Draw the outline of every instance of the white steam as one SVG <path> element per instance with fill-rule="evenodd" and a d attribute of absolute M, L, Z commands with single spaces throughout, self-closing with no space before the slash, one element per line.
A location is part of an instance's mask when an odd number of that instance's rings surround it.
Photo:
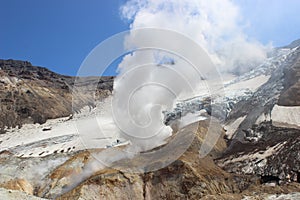
<path fill-rule="evenodd" d="M 130 141 L 131 145 L 125 146 L 122 152 L 108 149 L 94 156 L 105 163 L 101 165 L 91 161 L 83 170 L 81 176 L 70 177 L 77 180 L 67 190 L 71 189 L 96 171 L 108 166 L 112 166 L 117 161 L 124 159 L 130 159 L 135 156 L 165 143 L 165 139 L 172 135 L 172 129 L 164 124 L 162 111 L 172 109 L 177 100 L 193 96 L 198 88 L 206 88 L 200 85 L 202 76 L 189 62 L 172 53 L 161 50 L 148 49 L 133 52 L 125 56 L 118 69 L 119 74 L 114 83 L 112 114 L 120 137 Z M 244 32 L 238 7 L 229 0 L 143 0 L 129 0 L 121 9 L 122 17 L 129 21 L 131 30 L 148 27 L 162 29 L 167 29 L 181 33 L 189 37 L 203 48 L 217 67 L 224 71 L 242 72 L 254 67 L 248 64 L 262 62 L 266 57 L 267 48 L 255 41 L 248 38 Z M 188 54 L 193 54 L 194 49 L 189 44 L 169 38 L 163 38 L 158 34 L 137 34 L 132 30 L 125 40 L 125 46 L 129 49 L 133 46 L 137 48 L 143 47 L 146 41 L 166 41 L 175 49 L 182 49 Z M 205 70 L 205 75 L 213 65 L 209 62 L 205 62 L 203 55 L 198 54 L 192 56 L 204 61 L 201 70 Z M 148 163 L 144 163 L 139 170 L 145 172 Z M 168 152 L 171 157 L 178 158 L 172 152 Z M 191 118 L 188 122 L 182 122 L 188 124 L 195 118 Z M 213 139 L 219 138 L 217 134 Z M 140 166 L 132 166 L 137 168 Z"/>
<path fill-rule="evenodd" d="M 266 52 L 269 48 L 262 45 L 256 41 L 250 38 L 244 33 L 243 29 L 245 25 L 242 20 L 242 16 L 237 6 L 230 0 L 145 0 L 129 0 L 126 4 L 121 7 L 121 13 L 123 18 L 131 22 L 130 27 L 131 29 L 147 27 L 170 29 L 185 34 L 193 39 L 205 49 L 210 56 L 212 60 L 218 67 L 222 71 L 243 72 L 252 68 L 258 63 L 262 62 L 267 57 Z M 250 65 L 248 63 L 256 63 Z"/>
<path fill-rule="evenodd" d="M 132 145 L 130 151 L 137 152 L 149 150 L 165 143 L 164 140 L 172 135 L 172 129 L 163 123 L 163 110 L 171 110 L 178 99 L 194 95 L 193 90 L 196 89 L 200 81 L 200 74 L 191 66 L 186 62 L 177 56 L 168 53 L 155 50 L 144 50 L 138 51 L 126 56 L 119 67 L 120 73 L 114 83 L 114 102 L 113 106 L 115 121 L 120 129 L 122 137 L 131 141 Z M 131 39 L 134 38 L 135 44 L 139 44 L 138 37 L 134 35 L 130 35 Z M 152 39 L 145 36 L 141 40 Z"/>

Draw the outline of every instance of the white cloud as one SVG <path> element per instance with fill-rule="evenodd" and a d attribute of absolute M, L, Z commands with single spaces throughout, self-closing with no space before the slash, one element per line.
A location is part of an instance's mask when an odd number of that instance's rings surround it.
<path fill-rule="evenodd" d="M 267 47 L 260 44 L 246 35 L 243 30 L 246 25 L 242 20 L 243 18 L 238 7 L 230 0 L 169 0 L 130 0 L 121 7 L 122 17 L 130 22 L 130 29 L 146 27 L 153 27 L 169 29 L 185 34 L 194 40 L 204 48 L 221 71 L 232 71 L 236 69 L 244 71 L 254 67 L 253 65 L 249 65 L 249 63 L 258 63 L 265 59 Z"/>

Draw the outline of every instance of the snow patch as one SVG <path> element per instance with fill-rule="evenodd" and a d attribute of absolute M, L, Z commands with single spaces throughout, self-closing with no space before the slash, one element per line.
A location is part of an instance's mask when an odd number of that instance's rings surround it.
<path fill-rule="evenodd" d="M 225 166 L 231 163 L 240 162 L 248 160 L 254 161 L 257 160 L 257 161 L 260 160 L 262 161 L 266 159 L 266 158 L 275 154 L 287 143 L 285 142 L 281 143 L 280 143 L 272 147 L 267 148 L 264 152 L 260 151 L 255 153 L 250 154 L 246 154 L 239 157 L 227 160 L 223 163 L 220 165 Z M 263 164 L 259 167 L 263 167 L 264 166 Z M 265 162 L 259 162 L 262 163 L 267 163 Z"/>
<path fill-rule="evenodd" d="M 262 76 L 258 76 L 251 79 L 239 82 L 229 85 L 226 87 L 225 88 L 225 93 L 246 89 L 250 90 L 251 92 L 255 92 L 258 88 L 267 82 L 271 76 L 270 75 L 264 76 L 266 75 L 260 75 Z"/>
<path fill-rule="evenodd" d="M 4 82 L 4 83 L 9 85 L 16 86 L 16 84 L 21 80 L 15 77 L 3 76 L 1 78 L 0 76 L 0 81 Z"/>
<path fill-rule="evenodd" d="M 110 145 L 118 139 L 118 135 L 117 128 L 114 124 L 111 118 L 107 118 L 100 114 L 100 104 L 99 108 L 84 108 L 80 113 L 73 116 L 74 117 L 69 117 L 47 120 L 46 124 L 26 124 L 19 128 L 8 129 L 6 134 L 0 135 L 0 152 L 6 150 L 10 151 L 19 157 L 43 157 L 54 153 L 63 153 L 95 148 L 106 148 L 107 145 Z"/>
<path fill-rule="evenodd" d="M 277 126 L 290 127 L 300 128 L 300 106 L 281 106 L 275 105 L 272 110 L 271 114 L 273 125 Z"/>
<path fill-rule="evenodd" d="M 292 193 L 288 194 L 282 194 L 278 195 L 278 194 L 268 196 L 266 199 L 267 200 L 299 200 L 300 198 L 300 193 Z"/>
<path fill-rule="evenodd" d="M 240 125 L 244 120 L 246 117 L 247 116 L 242 116 L 244 117 L 241 117 L 237 119 L 233 122 L 224 126 L 224 128 L 226 131 L 226 135 L 228 139 L 230 139 L 234 136 L 233 135 Z"/>

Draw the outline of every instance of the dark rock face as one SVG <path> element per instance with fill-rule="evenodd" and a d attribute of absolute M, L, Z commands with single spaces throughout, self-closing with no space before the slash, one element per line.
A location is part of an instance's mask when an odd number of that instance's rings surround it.
<path fill-rule="evenodd" d="M 300 106 L 300 56 L 299 56 L 295 58 L 294 63 L 289 69 L 285 69 L 284 72 L 284 91 L 280 96 L 278 102 L 279 105 L 288 106 Z"/>
<path fill-rule="evenodd" d="M 267 83 L 260 87 L 252 97 L 246 100 L 237 103 L 230 114 L 227 120 L 234 120 L 242 116 L 246 116 L 245 120 L 241 123 L 235 133 L 233 139 L 228 141 L 229 147 L 217 161 L 222 168 L 229 172 L 244 175 L 255 175 L 261 177 L 261 183 L 272 183 L 279 184 L 298 181 L 300 172 L 300 130 L 289 126 L 277 127 L 272 123 L 271 111 L 275 104 L 282 106 L 300 106 L 300 48 L 298 47 L 288 58 L 285 62 L 278 66 Z M 256 124 L 258 117 L 264 115 L 269 115 L 271 120 Z"/>
<path fill-rule="evenodd" d="M 262 137 L 256 142 L 244 142 L 236 141 L 231 148 L 226 151 L 221 159 L 218 159 L 218 163 L 227 171 L 234 173 L 261 176 L 264 183 L 267 177 L 275 177 L 281 182 L 286 182 L 297 181 L 300 170 L 300 129 L 283 128 L 275 127 L 269 122 L 265 122 L 257 126 L 253 126 L 252 131 L 256 133 L 262 133 Z"/>
<path fill-rule="evenodd" d="M 0 133 L 4 133 L 5 128 L 20 126 L 25 123 L 45 123 L 47 119 L 69 116 L 74 110 L 72 110 L 72 87 L 75 79 L 74 77 L 59 75 L 45 68 L 32 66 L 30 62 L 25 61 L 7 60 L 0 60 L 0 112 Z M 82 88 L 85 92 L 81 102 L 77 102 L 75 108 L 79 109 L 86 105 L 92 106 L 95 91 L 93 89 L 88 86 L 98 81 L 98 86 L 96 92 L 96 98 L 104 98 L 111 93 L 113 86 L 113 77 L 101 77 L 99 81 L 99 77 L 86 77 L 79 81 L 77 87 Z"/>

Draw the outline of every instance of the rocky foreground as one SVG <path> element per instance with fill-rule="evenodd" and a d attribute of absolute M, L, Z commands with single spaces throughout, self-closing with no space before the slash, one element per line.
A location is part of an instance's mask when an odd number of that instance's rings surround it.
<path fill-rule="evenodd" d="M 95 159 L 91 153 L 95 152 L 105 152 L 107 149 L 101 149 L 90 151 L 82 151 L 71 154 L 59 154 L 42 157 L 27 159 L 20 159 L 8 152 L 1 152 L 1 163 L 16 166 L 12 171 L 22 171 L 18 173 L 22 175 L 23 179 L 16 174 L 15 177 L 10 175 L 8 168 L 4 171 L 2 170 L 0 186 L 5 189 L 0 190 L 0 195 L 13 199 L 25 198 L 30 199 L 37 199 L 36 197 L 48 199 L 244 199 L 266 199 L 270 198 L 276 194 L 288 194 L 296 198 L 300 195 L 294 192 L 300 192 L 300 184 L 296 182 L 276 184 L 272 185 L 264 183 L 260 176 L 243 174 L 236 171 L 234 167 L 229 170 L 223 169 L 214 162 L 216 158 L 220 157 L 227 146 L 225 140 L 220 138 L 213 150 L 207 157 L 200 159 L 198 154 L 199 148 L 207 131 L 208 121 L 203 121 L 199 123 L 199 127 L 193 142 L 189 149 L 177 160 L 170 165 L 157 171 L 139 174 L 135 173 L 124 172 L 111 168 L 106 168 L 89 172 L 87 177 L 80 176 L 91 162 Z M 31 170 L 37 170 L 36 174 L 40 177 L 30 175 Z M 127 162 L 140 162 L 138 157 Z M 214 126 L 219 126 L 216 121 Z"/>

